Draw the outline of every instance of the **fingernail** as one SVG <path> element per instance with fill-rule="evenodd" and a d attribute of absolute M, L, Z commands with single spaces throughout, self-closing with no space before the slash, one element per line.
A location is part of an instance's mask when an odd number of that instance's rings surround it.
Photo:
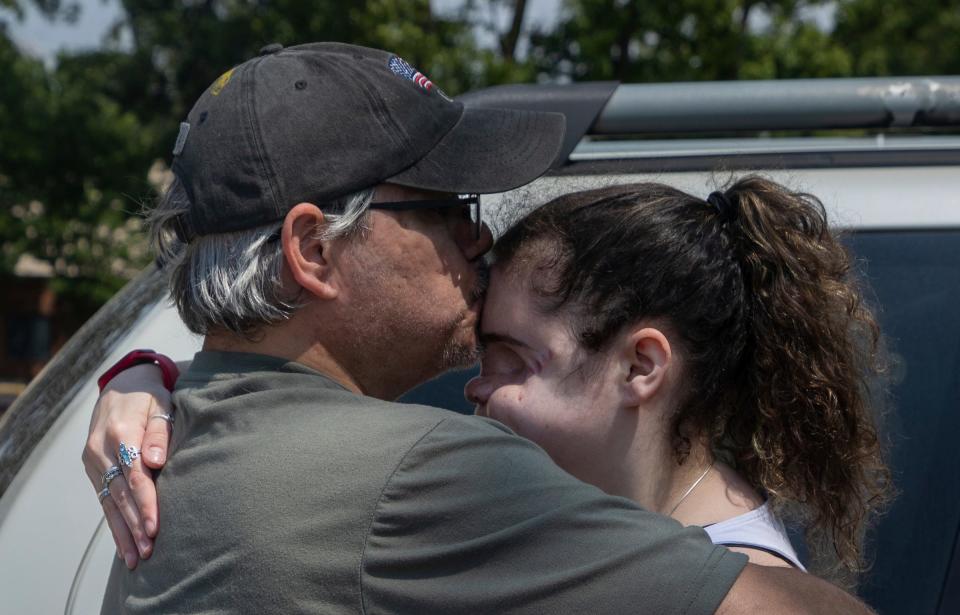
<path fill-rule="evenodd" d="M 156 532 L 156 522 L 151 519 L 145 520 L 145 528 L 148 535 L 154 536 Z"/>
<path fill-rule="evenodd" d="M 136 566 L 138 560 L 138 556 L 135 553 L 131 552 L 126 554 L 125 558 L 125 562 L 128 569 L 133 570 Z"/>
<path fill-rule="evenodd" d="M 162 450 L 158 447 L 151 447 L 148 452 L 149 460 L 153 463 L 162 463 Z"/>

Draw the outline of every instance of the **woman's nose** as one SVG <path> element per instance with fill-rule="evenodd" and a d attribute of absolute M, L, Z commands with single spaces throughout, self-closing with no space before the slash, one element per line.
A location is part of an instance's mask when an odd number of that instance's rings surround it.
<path fill-rule="evenodd" d="M 471 403 L 481 405 L 486 403 L 493 389 L 492 385 L 487 379 L 482 376 L 477 376 L 468 381 L 465 386 L 464 393 L 466 399 Z"/>

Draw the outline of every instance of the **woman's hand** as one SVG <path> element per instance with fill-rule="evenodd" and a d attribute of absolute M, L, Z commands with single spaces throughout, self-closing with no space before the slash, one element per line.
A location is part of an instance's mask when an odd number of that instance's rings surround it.
<path fill-rule="evenodd" d="M 86 474 L 98 493 L 102 493 L 104 475 L 111 467 L 119 467 L 122 473 L 109 481 L 109 494 L 100 499 L 120 556 L 131 570 L 135 568 L 139 560 L 150 556 L 158 527 L 158 512 L 156 488 L 152 479 L 152 471 L 161 468 L 166 461 L 172 418 L 171 393 L 164 388 L 160 369 L 151 364 L 142 364 L 127 369 L 113 378 L 103 391 L 94 409 L 87 441 L 82 456 Z M 117 459 L 121 443 L 127 447 L 136 446 L 142 454 L 127 466 Z"/>

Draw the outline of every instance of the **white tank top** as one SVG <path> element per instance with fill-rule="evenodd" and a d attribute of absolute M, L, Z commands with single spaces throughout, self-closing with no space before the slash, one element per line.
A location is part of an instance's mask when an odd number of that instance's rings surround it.
<path fill-rule="evenodd" d="M 805 573 L 805 568 L 800 562 L 790 542 L 782 523 L 769 509 L 768 504 L 764 503 L 761 507 L 730 519 L 703 527 L 713 543 L 719 545 L 754 548 L 772 553 L 783 558 Z"/>

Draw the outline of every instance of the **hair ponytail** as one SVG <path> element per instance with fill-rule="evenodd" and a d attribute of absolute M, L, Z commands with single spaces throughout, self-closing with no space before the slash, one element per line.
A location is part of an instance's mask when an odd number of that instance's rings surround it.
<path fill-rule="evenodd" d="M 867 515 L 887 499 L 889 474 L 881 459 L 879 443 L 869 405 L 866 377 L 881 370 L 878 356 L 879 330 L 852 277 L 849 255 L 836 237 L 829 231 L 823 204 L 811 195 L 791 192 L 777 184 L 759 177 L 747 177 L 735 183 L 724 195 L 736 206 L 736 216 L 726 224 L 744 279 L 747 310 L 746 343 L 732 391 L 736 397 L 724 432 L 739 471 L 753 484 L 766 492 L 775 504 L 804 511 L 808 528 L 808 543 L 823 555 L 823 546 L 832 544 L 838 571 L 860 572 L 864 566 L 860 545 Z"/>

